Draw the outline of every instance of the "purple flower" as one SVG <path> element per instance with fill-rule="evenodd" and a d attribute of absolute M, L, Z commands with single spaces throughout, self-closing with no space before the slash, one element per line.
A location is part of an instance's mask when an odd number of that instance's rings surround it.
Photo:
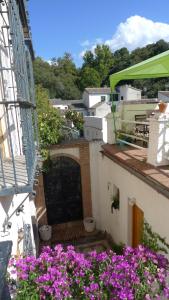
<path fill-rule="evenodd" d="M 85 255 L 81 253 L 76 252 L 73 246 L 68 246 L 66 251 L 63 249 L 62 245 L 58 245 L 53 249 L 49 247 L 44 247 L 41 254 L 38 258 L 32 257 L 28 257 L 18 260 L 12 259 L 10 263 L 11 274 L 16 272 L 18 279 L 18 292 L 24 298 L 25 293 L 28 295 L 38 295 L 39 299 L 56 299 L 60 300 L 69 299 L 84 299 L 99 300 L 103 299 L 124 300 L 161 299 L 163 296 L 169 299 L 169 287 L 167 283 L 169 272 L 169 262 L 164 256 L 157 254 L 140 245 L 138 248 L 134 249 L 130 247 L 125 247 L 123 255 L 117 255 L 111 251 L 99 253 L 93 251 Z"/>

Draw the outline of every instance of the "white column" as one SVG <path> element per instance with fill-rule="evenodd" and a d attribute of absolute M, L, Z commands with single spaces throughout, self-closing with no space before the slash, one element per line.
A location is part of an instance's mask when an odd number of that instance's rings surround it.
<path fill-rule="evenodd" d="M 149 119 L 150 123 L 149 136 L 149 142 L 148 153 L 147 162 L 155 166 L 158 166 L 169 165 L 169 114 L 167 113 L 159 113 L 154 116 L 154 117 Z"/>
<path fill-rule="evenodd" d="M 114 117 L 112 113 L 111 113 L 106 116 L 107 122 L 107 143 L 111 144 L 115 144 L 116 143 L 115 128 L 116 126 L 116 131 L 121 129 L 120 114 L 119 112 L 115 112 Z M 115 117 L 115 121 L 114 119 Z"/>

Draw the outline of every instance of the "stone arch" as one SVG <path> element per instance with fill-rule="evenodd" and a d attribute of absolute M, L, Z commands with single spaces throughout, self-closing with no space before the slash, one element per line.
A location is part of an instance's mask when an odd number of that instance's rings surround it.
<path fill-rule="evenodd" d="M 50 158 L 53 159 L 54 159 L 58 157 L 64 157 L 62 156 L 70 158 L 75 161 L 81 166 L 81 162 L 80 159 L 73 155 L 67 153 L 61 152 L 63 153 L 58 153 L 50 155 Z"/>
<path fill-rule="evenodd" d="M 66 156 L 71 158 L 76 161 L 80 165 L 81 175 L 82 195 L 83 209 L 83 217 L 87 217 L 92 216 L 92 207 L 91 192 L 91 188 L 90 167 L 90 157 L 89 144 L 86 140 L 82 140 L 80 141 L 67 143 L 56 145 L 51 146 L 49 150 L 50 155 L 51 159 L 53 159 L 58 156 Z"/>

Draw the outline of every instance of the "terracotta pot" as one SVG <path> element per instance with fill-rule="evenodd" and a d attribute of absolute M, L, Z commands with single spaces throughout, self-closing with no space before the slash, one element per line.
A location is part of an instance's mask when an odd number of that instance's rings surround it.
<path fill-rule="evenodd" d="M 162 102 L 158 104 L 159 108 L 159 111 L 162 113 L 164 113 L 167 107 L 167 103 Z"/>

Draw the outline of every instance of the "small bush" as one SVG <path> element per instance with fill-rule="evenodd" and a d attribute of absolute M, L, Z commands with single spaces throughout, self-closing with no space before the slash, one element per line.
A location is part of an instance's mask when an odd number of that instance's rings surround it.
<path fill-rule="evenodd" d="M 164 296 L 169 300 L 169 288 L 166 282 L 169 268 L 169 262 L 164 256 L 151 251 L 141 245 L 135 249 L 128 247 L 124 248 L 123 255 L 118 255 L 111 251 L 107 252 L 97 253 L 94 251 L 86 255 L 76 252 L 73 246 L 68 246 L 65 252 L 60 244 L 53 249 L 49 247 L 45 247 L 39 258 L 31 257 L 10 261 L 13 268 L 12 273 L 16 273 L 18 279 L 17 284 L 17 300 L 37 299 L 60 300 L 72 299 L 75 300 L 89 300 L 102 299 L 127 300 L 160 299 Z"/>

